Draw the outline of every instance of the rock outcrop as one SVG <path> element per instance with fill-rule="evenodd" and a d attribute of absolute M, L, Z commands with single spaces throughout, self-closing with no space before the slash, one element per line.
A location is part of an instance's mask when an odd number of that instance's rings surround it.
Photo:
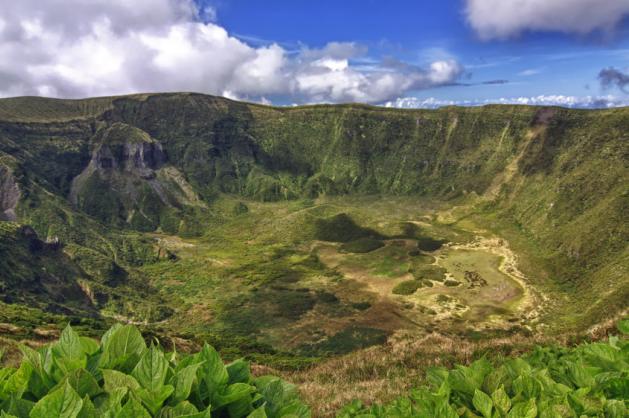
<path fill-rule="evenodd" d="M 20 197 L 20 189 L 11 169 L 7 166 L 0 164 L 0 220 L 9 221 L 14 221 L 17 219 L 16 210 Z"/>
<path fill-rule="evenodd" d="M 188 206 L 204 206 L 179 170 L 168 164 L 168 159 L 160 143 L 138 128 L 121 123 L 115 123 L 111 126 L 103 129 L 92 138 L 93 149 L 91 160 L 82 173 L 73 180 L 70 196 L 71 202 L 79 209 L 105 222 L 121 226 L 127 225 L 140 230 L 154 230 L 161 227 L 176 233 L 176 225 L 168 224 L 169 218 L 180 216 L 179 211 Z"/>

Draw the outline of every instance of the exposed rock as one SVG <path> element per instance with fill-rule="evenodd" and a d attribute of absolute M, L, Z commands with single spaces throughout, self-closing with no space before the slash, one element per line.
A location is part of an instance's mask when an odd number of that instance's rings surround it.
<path fill-rule="evenodd" d="M 161 226 L 171 232 L 177 232 L 180 216 L 177 212 L 185 206 L 204 206 L 197 195 L 181 173 L 167 162 L 167 157 L 160 143 L 140 129 L 121 123 L 116 123 L 98 132 L 92 140 L 93 145 L 92 158 L 82 173 L 73 180 L 70 197 L 71 202 L 77 207 L 107 223 L 124 224 L 140 230 L 155 230 Z M 169 223 L 170 218 L 178 220 Z"/>
<path fill-rule="evenodd" d="M 17 218 L 15 211 L 20 198 L 20 189 L 11 169 L 10 168 L 0 164 L 0 220 L 11 221 L 15 221 Z"/>

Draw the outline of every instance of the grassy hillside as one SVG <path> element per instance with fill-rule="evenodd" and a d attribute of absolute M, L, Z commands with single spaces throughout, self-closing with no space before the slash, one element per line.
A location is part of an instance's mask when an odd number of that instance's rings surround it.
<path fill-rule="evenodd" d="M 210 332 L 234 340 L 249 335 L 275 348 L 287 346 L 305 355 L 349 350 L 379 342 L 401 329 L 415 327 L 427 332 L 442 327 L 465 334 L 505 332 L 514 326 L 492 324 L 494 316 L 509 318 L 517 327 L 533 325 L 522 307 L 536 298 L 544 302 L 530 316 L 553 329 L 582 329 L 619 314 L 629 297 L 628 226 L 624 215 L 629 207 L 629 169 L 627 165 L 629 108 L 591 111 L 519 106 L 452 107 L 435 110 L 397 110 L 358 105 L 275 108 L 196 94 L 153 94 L 71 101 L 28 97 L 0 100 L 0 217 L 33 227 L 42 240 L 59 238 L 69 277 L 81 276 L 90 287 L 98 315 L 145 323 L 160 332 L 177 333 L 177 324 L 186 323 L 179 336 Z M 474 250 L 431 250 L 419 245 L 443 239 Z M 493 302 L 483 305 L 463 291 L 460 284 L 475 281 L 474 291 Z M 517 254 L 517 275 L 500 265 L 511 249 Z M 503 295 L 489 290 L 509 276 Z M 375 330 L 362 322 L 381 317 Z M 406 233 L 403 224 L 414 225 L 421 233 Z M 320 327 L 314 318 L 323 316 L 331 326 Z M 300 335 L 286 345 L 288 335 Z M 475 234 L 486 240 L 474 244 Z M 501 237 L 511 246 L 498 244 Z"/>

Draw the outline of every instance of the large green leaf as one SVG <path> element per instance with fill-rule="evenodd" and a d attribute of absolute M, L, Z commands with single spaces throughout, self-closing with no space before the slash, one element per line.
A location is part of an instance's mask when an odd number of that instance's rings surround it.
<path fill-rule="evenodd" d="M 151 392 L 159 391 L 164 385 L 168 369 L 168 363 L 165 358 L 163 352 L 153 345 L 146 351 L 132 372 L 132 376 L 138 381 L 142 387 Z"/>
<path fill-rule="evenodd" d="M 238 383 L 250 383 L 251 379 L 251 375 L 248 361 L 240 359 L 233 362 L 226 366 L 227 371 L 229 376 L 229 384 Z"/>
<path fill-rule="evenodd" d="M 146 350 L 146 346 L 145 342 L 137 328 L 131 325 L 117 327 L 106 339 L 102 344 L 103 354 L 100 360 L 100 368 L 108 368 L 119 369 L 126 372 L 132 369 L 142 355 Z"/>
<path fill-rule="evenodd" d="M 442 367 L 432 367 L 427 370 L 426 376 L 427 380 L 431 385 L 432 387 L 437 388 L 441 387 L 444 382 L 447 381 L 448 375 L 449 374 L 448 370 Z"/>
<path fill-rule="evenodd" d="M 222 391 L 229 381 L 229 376 L 226 368 L 219 355 L 214 348 L 206 344 L 198 355 L 198 360 L 203 362 L 199 372 L 202 378 L 205 383 L 205 387 L 201 388 L 202 392 L 202 397 L 212 403 L 213 403 L 215 397 Z"/>
<path fill-rule="evenodd" d="M 93 398 L 102 392 L 102 391 L 98 383 L 95 379 L 87 370 L 83 369 L 79 369 L 74 371 L 67 375 L 65 379 L 81 397 L 88 396 L 91 398 Z"/>
<path fill-rule="evenodd" d="M 17 417 L 28 417 L 35 403 L 29 400 L 19 398 L 13 394 L 10 399 L 8 403 L 1 407 L 8 413 Z"/>
<path fill-rule="evenodd" d="M 459 418 L 459 415 L 451 405 L 446 402 L 443 402 L 438 405 L 437 405 L 435 409 L 434 414 L 435 417 L 446 418 Z"/>
<path fill-rule="evenodd" d="M 543 403 L 538 407 L 539 413 L 539 418 L 563 418 L 561 413 L 559 413 L 557 409 L 557 405 L 547 401 Z M 565 407 L 562 408 L 565 409 Z"/>
<path fill-rule="evenodd" d="M 214 405 L 215 408 L 219 408 L 226 405 L 236 402 L 242 399 L 249 399 L 249 395 L 256 391 L 254 387 L 245 383 L 236 383 L 228 386 L 225 391 L 216 396 L 216 402 Z"/>
<path fill-rule="evenodd" d="M 522 402 L 516 403 L 510 411 L 507 416 L 509 418 L 537 418 L 537 408 L 536 403 L 534 399 L 531 399 L 527 402 Z"/>
<path fill-rule="evenodd" d="M 156 414 L 163 405 L 166 399 L 171 395 L 174 390 L 173 386 L 169 385 L 165 385 L 157 389 L 153 390 L 149 390 L 145 388 L 140 388 L 134 391 L 137 396 L 151 413 L 152 415 Z"/>
<path fill-rule="evenodd" d="M 121 403 L 124 398 L 128 392 L 128 387 L 120 387 L 109 390 L 105 396 L 99 396 L 95 401 L 95 405 L 97 409 L 99 416 L 108 417 L 115 417 L 122 407 Z"/>
<path fill-rule="evenodd" d="M 87 358 L 85 357 L 74 358 L 68 357 L 60 357 L 54 354 L 53 360 L 55 366 L 52 371 L 52 376 L 55 381 L 61 381 L 65 375 L 70 373 L 73 371 L 87 367 Z"/>
<path fill-rule="evenodd" d="M 92 418 L 98 416 L 97 413 L 96 409 L 90 398 L 86 395 L 83 399 L 83 403 L 82 408 L 80 412 L 77 417 L 78 418 Z"/>
<path fill-rule="evenodd" d="M 569 362 L 566 364 L 566 368 L 571 381 L 577 388 L 585 388 L 592 387 L 596 384 L 594 377 L 597 373 L 597 369 L 587 366 L 580 362 Z"/>
<path fill-rule="evenodd" d="M 78 334 L 74 331 L 70 325 L 68 324 L 61 334 L 58 342 L 53 345 L 53 353 L 57 356 L 72 359 L 80 359 L 85 356 L 85 353 L 81 339 Z"/>
<path fill-rule="evenodd" d="M 2 393 L 7 394 L 14 395 L 18 397 L 21 397 L 28 387 L 30 378 L 33 372 L 33 368 L 30 364 L 26 362 L 22 362 L 19 368 L 6 379 L 2 389 Z"/>
<path fill-rule="evenodd" d="M 104 346 L 103 347 L 108 344 L 108 342 L 113 335 L 114 334 L 124 326 L 120 323 L 116 323 L 110 328 L 105 332 L 101 338 L 101 346 Z"/>
<path fill-rule="evenodd" d="M 476 410 L 482 414 L 486 418 L 491 418 L 491 414 L 493 405 L 492 399 L 486 394 L 480 390 L 476 390 L 474 394 L 473 400 L 473 404 Z"/>
<path fill-rule="evenodd" d="M 301 402 L 297 400 L 294 400 L 289 403 L 281 408 L 279 414 L 280 417 L 311 418 L 311 412 L 309 407 L 305 405 Z"/>
<path fill-rule="evenodd" d="M 30 418 L 76 418 L 79 414 L 82 408 L 83 401 L 67 381 L 63 386 L 58 388 L 37 402 L 30 413 Z"/>
<path fill-rule="evenodd" d="M 293 385 L 273 376 L 264 376 L 254 379 L 253 383 L 257 387 L 260 394 L 266 403 L 265 407 L 267 415 L 271 417 L 281 416 L 280 413 L 281 409 L 295 401 L 299 402 L 297 388 Z"/>
<path fill-rule="evenodd" d="M 127 389 L 134 390 L 140 388 L 140 384 L 138 383 L 136 379 L 131 376 L 115 370 L 103 369 L 102 373 L 104 380 L 104 389 L 108 392 L 112 392 L 117 389 L 122 387 Z"/>
<path fill-rule="evenodd" d="M 166 406 L 160 410 L 157 416 L 159 418 L 175 418 L 197 414 L 199 413 L 196 407 L 191 403 L 187 401 L 183 401 L 174 406 Z"/>
<path fill-rule="evenodd" d="M 116 418 L 151 418 L 151 416 L 145 408 L 137 401 L 131 396 L 116 416 Z"/>
<path fill-rule="evenodd" d="M 625 418 L 629 415 L 629 411 L 625 404 L 622 400 L 607 400 L 605 407 L 605 416 L 609 418 Z"/>
<path fill-rule="evenodd" d="M 501 385 L 497 390 L 492 393 L 492 399 L 494 404 L 501 414 L 505 415 L 509 410 L 511 406 L 511 401 L 504 389 L 504 385 Z"/>
<path fill-rule="evenodd" d="M 23 357 L 22 361 L 31 365 L 32 371 L 30 378 L 29 377 L 28 390 L 38 399 L 39 399 L 46 395 L 55 384 L 55 382 L 45 369 L 43 355 L 39 352 L 27 346 L 20 346 L 20 350 L 22 353 Z M 0 379 L 0 387 L 2 387 L 2 379 Z"/>
<path fill-rule="evenodd" d="M 98 351 L 100 347 L 99 343 L 95 340 L 91 338 L 84 337 L 80 337 L 80 340 L 83 351 L 88 355 L 92 355 Z"/>
<path fill-rule="evenodd" d="M 528 399 L 535 398 L 539 395 L 542 389 L 541 383 L 534 377 L 530 375 L 526 374 L 518 377 L 513 381 L 513 389 L 516 394 L 521 394 L 524 398 Z"/>
<path fill-rule="evenodd" d="M 265 406 L 266 405 L 263 405 L 261 406 L 250 413 L 247 417 L 248 418 L 268 418 L 266 413 Z"/>
<path fill-rule="evenodd" d="M 605 395 L 611 398 L 624 399 L 629 399 L 629 378 L 626 374 L 623 376 L 618 376 L 611 378 L 605 380 L 600 386 L 603 391 Z"/>
<path fill-rule="evenodd" d="M 180 402 L 188 398 L 190 394 L 192 386 L 197 376 L 197 372 L 202 363 L 196 363 L 198 364 L 193 364 L 184 368 L 175 374 L 172 381 L 175 389 L 173 395 L 173 402 Z"/>

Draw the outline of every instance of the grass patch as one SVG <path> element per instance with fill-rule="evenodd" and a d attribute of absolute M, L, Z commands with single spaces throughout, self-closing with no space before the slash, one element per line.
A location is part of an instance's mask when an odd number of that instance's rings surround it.
<path fill-rule="evenodd" d="M 440 282 L 443 282 L 445 279 L 445 274 L 447 270 L 442 267 L 434 265 L 426 265 L 416 268 L 413 272 L 413 274 L 416 279 L 422 279 Z"/>
<path fill-rule="evenodd" d="M 317 354 L 340 355 L 349 353 L 353 351 L 376 345 L 380 345 L 385 343 L 387 339 L 387 333 L 382 330 L 374 328 L 357 326 L 351 326 L 319 343 L 302 347 L 302 351 L 307 354 Z"/>
<path fill-rule="evenodd" d="M 356 240 L 345 243 L 340 246 L 340 250 L 343 252 L 354 253 L 368 253 L 384 246 L 383 242 L 379 240 L 371 238 L 361 238 Z"/>

